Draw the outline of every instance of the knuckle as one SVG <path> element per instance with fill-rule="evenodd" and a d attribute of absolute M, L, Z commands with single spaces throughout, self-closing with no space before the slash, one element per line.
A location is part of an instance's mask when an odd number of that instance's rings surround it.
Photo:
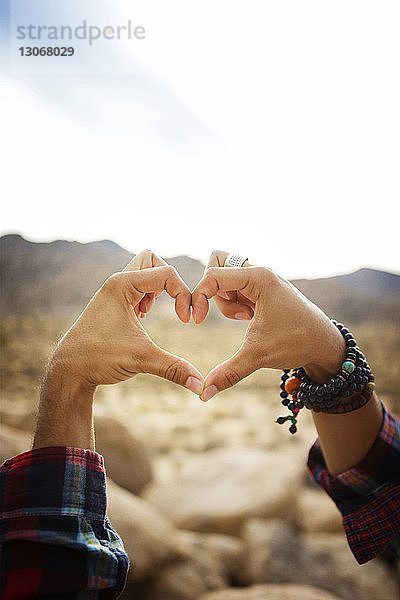
<path fill-rule="evenodd" d="M 174 361 L 167 364 L 164 368 L 163 373 L 163 377 L 169 381 L 177 383 L 182 381 L 184 376 L 184 369 L 182 365 L 179 361 Z"/>
<path fill-rule="evenodd" d="M 236 385 L 241 379 L 241 378 L 237 371 L 231 366 L 226 366 L 222 374 L 223 380 L 223 381 L 228 387 L 232 387 Z"/>
<path fill-rule="evenodd" d="M 256 266 L 258 267 L 254 267 L 253 271 L 256 275 L 257 276 L 264 278 L 268 278 L 270 271 L 267 267 L 261 266 Z"/>
<path fill-rule="evenodd" d="M 150 249 L 143 249 L 141 252 L 136 255 L 135 259 L 143 261 L 147 263 L 152 264 L 152 261 L 154 254 Z"/>
<path fill-rule="evenodd" d="M 137 336 L 137 341 L 138 341 L 135 352 L 131 350 L 132 359 L 136 365 L 137 364 L 140 372 L 144 373 L 148 372 L 149 365 L 151 365 L 154 361 L 154 344 L 144 333 L 142 336 L 142 332 L 138 331 Z"/>
<path fill-rule="evenodd" d="M 253 275 L 252 279 L 253 285 L 257 287 L 261 283 L 263 287 L 270 289 L 272 287 L 280 284 L 280 279 L 278 275 L 272 270 L 266 267 L 253 267 Z"/>
<path fill-rule="evenodd" d="M 204 278 L 211 279 L 211 278 L 215 278 L 220 271 L 221 267 L 216 267 L 212 266 L 207 268 Z"/>
<path fill-rule="evenodd" d="M 210 258 L 217 261 L 217 262 L 221 259 L 225 259 L 225 258 L 227 254 L 228 253 L 222 250 L 213 250 L 211 254 Z"/>
<path fill-rule="evenodd" d="M 168 266 L 163 267 L 165 274 L 169 277 L 177 275 L 177 272 L 175 268 L 171 265 L 166 265 Z"/>
<path fill-rule="evenodd" d="M 259 271 L 259 276 L 269 283 L 274 283 L 274 281 L 278 279 L 278 278 L 275 272 L 271 269 L 267 267 L 257 267 L 258 273 Z"/>
<path fill-rule="evenodd" d="M 117 272 L 108 277 L 103 286 L 103 288 L 109 291 L 113 291 L 119 287 L 120 287 L 121 283 L 122 282 L 124 277 L 122 272 Z"/>

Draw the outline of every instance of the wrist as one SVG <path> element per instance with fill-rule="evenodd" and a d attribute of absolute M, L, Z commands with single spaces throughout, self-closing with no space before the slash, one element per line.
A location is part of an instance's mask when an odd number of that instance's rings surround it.
<path fill-rule="evenodd" d="M 331 335 L 329 329 L 326 330 L 329 335 L 314 337 L 315 352 L 310 355 L 310 362 L 294 369 L 284 369 L 281 378 L 280 391 L 281 402 L 294 414 L 278 417 L 276 422 L 282 424 L 291 420 L 290 433 L 296 433 L 297 418 L 299 411 L 305 407 L 316 413 L 342 414 L 349 413 L 362 408 L 368 403 L 373 394 L 371 393 L 375 386 L 373 375 L 365 357 L 359 348 L 353 334 L 344 325 L 333 320 L 332 324 L 338 330 L 340 337 Z M 318 359 L 312 360 L 317 355 Z M 324 345 L 320 342 L 324 339 Z"/>
<path fill-rule="evenodd" d="M 96 389 L 96 385 L 92 383 L 86 378 L 79 371 L 70 359 L 62 353 L 56 350 L 49 362 L 44 376 L 42 382 L 42 386 L 41 391 L 42 393 L 48 389 L 56 391 L 66 398 L 78 398 L 85 399 L 92 401 Z"/>
<path fill-rule="evenodd" d="M 320 384 L 328 382 L 338 371 L 341 363 L 338 363 L 337 369 L 328 368 L 321 365 L 315 364 L 310 364 L 305 366 L 304 369 L 306 373 L 311 380 L 316 383 Z"/>
<path fill-rule="evenodd" d="M 330 324 L 329 335 L 326 335 L 324 340 L 314 345 L 318 352 L 318 357 L 312 362 L 304 366 L 305 371 L 312 381 L 319 384 L 328 382 L 340 369 L 346 355 L 346 344 L 342 335 L 335 325 Z"/>
<path fill-rule="evenodd" d="M 96 386 L 91 384 L 68 369 L 60 366 L 49 366 L 42 381 L 41 392 L 41 402 L 49 396 L 57 399 L 57 403 L 69 403 L 72 405 L 86 403 L 92 404 Z"/>
<path fill-rule="evenodd" d="M 33 448 L 49 446 L 63 446 L 84 448 L 94 450 L 93 413 L 93 403 L 95 387 L 80 378 L 71 375 L 66 369 L 50 364 L 44 377 L 41 389 L 39 411 L 36 431 L 34 439 Z"/>

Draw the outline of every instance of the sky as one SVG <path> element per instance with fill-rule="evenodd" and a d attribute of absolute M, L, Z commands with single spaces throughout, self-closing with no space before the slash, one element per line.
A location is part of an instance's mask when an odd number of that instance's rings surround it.
<path fill-rule="evenodd" d="M 17 232 L 34 241 L 111 239 L 134 253 L 147 246 L 163 256 L 186 254 L 205 261 L 213 249 L 233 250 L 250 257 L 252 263 L 268 265 L 288 277 L 310 277 L 347 272 L 366 265 L 400 273 L 398 244 L 400 209 L 400 4 L 397 0 L 275 0 L 155 0 L 83 1 L 20 0 L 14 3 L 0 0 L 0 23 L 2 58 L 0 78 L 0 162 L 1 234 Z M 32 23 L 58 27 L 64 24 L 108 26 L 126 25 L 128 21 L 145 29 L 145 39 L 73 40 L 67 43 L 75 48 L 74 57 L 20 57 L 18 47 L 48 43 L 17 39 L 17 27 Z"/>

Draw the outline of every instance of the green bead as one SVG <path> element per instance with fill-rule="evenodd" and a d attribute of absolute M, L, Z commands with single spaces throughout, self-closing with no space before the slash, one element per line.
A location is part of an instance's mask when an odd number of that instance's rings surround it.
<path fill-rule="evenodd" d="M 353 362 L 349 361 L 346 361 L 342 364 L 341 368 L 346 371 L 346 372 L 351 373 L 355 370 L 355 366 Z"/>
<path fill-rule="evenodd" d="M 366 384 L 366 388 L 373 391 L 374 390 L 376 386 L 374 382 L 369 382 Z"/>

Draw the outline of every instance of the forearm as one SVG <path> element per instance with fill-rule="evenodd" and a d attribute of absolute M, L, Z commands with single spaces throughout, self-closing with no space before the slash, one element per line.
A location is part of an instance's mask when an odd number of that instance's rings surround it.
<path fill-rule="evenodd" d="M 328 414 L 312 412 L 314 423 L 316 427 L 327 467 L 332 476 L 336 476 L 355 466 L 365 457 L 372 446 L 378 434 L 382 424 L 382 407 L 377 397 L 375 393 L 366 405 L 355 411 L 345 414 Z"/>
<path fill-rule="evenodd" d="M 34 449 L 47 446 L 63 446 L 94 450 L 93 407 L 93 400 L 95 387 L 75 378 L 70 376 L 66 367 L 61 365 L 55 366 L 50 365 L 47 371 L 42 384 L 37 425 L 33 445 Z"/>
<path fill-rule="evenodd" d="M 330 414 L 312 411 L 313 420 L 317 430 L 326 465 L 331 475 L 335 476 L 355 466 L 365 457 L 372 446 L 378 434 L 382 424 L 382 407 L 375 393 L 370 401 L 364 406 L 352 412 L 341 414 Z M 308 373 L 311 378 L 319 383 L 327 380 L 338 370 L 343 359 L 342 353 L 338 352 L 337 357 L 333 356 L 329 366 L 321 367 L 313 366 L 308 369 Z"/>

